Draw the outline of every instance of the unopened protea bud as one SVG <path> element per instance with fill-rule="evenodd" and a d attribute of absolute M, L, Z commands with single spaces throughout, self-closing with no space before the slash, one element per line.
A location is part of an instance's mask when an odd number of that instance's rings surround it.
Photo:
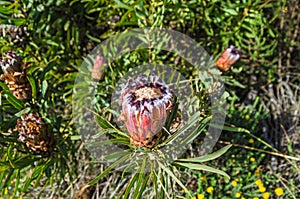
<path fill-rule="evenodd" d="M 26 73 L 22 59 L 16 52 L 11 50 L 5 53 L 4 54 L 2 58 L 0 58 L 0 62 L 1 68 L 4 74 L 2 75 L 1 75 L 0 79 L 5 81 L 10 90 L 16 98 L 22 100 L 31 98 L 31 87 L 29 81 L 28 81 Z"/>
<path fill-rule="evenodd" d="M 94 65 L 93 63 L 92 76 L 93 80 L 101 81 L 103 79 L 106 66 L 105 61 L 104 63 L 104 59 L 102 55 L 98 55 L 95 60 Z"/>
<path fill-rule="evenodd" d="M 38 154 L 46 156 L 52 151 L 53 145 L 53 137 L 48 133 L 46 124 L 44 122 L 42 118 L 32 113 L 28 113 L 30 114 L 25 114 L 20 118 L 18 119 L 16 127 L 18 132 L 19 132 L 19 136 L 18 140 L 21 142 L 25 143 L 28 148 L 33 152 L 36 154 Z"/>
<path fill-rule="evenodd" d="M 122 114 L 125 120 L 125 124 L 129 134 L 132 144 L 136 146 L 141 146 L 150 148 L 154 146 L 158 142 L 162 132 L 162 129 L 166 122 L 169 114 L 173 106 L 173 96 L 167 85 L 162 81 L 159 78 L 155 73 L 152 73 L 148 76 L 144 75 L 140 75 L 135 79 L 129 79 L 125 87 L 122 92 L 121 98 L 122 108 Z"/>
<path fill-rule="evenodd" d="M 237 49 L 236 48 L 235 46 L 231 45 L 230 46 L 230 47 L 226 49 L 225 50 L 219 59 L 217 60 L 216 65 L 221 71 L 228 71 L 235 62 L 239 59 L 241 55 L 241 51 Z"/>

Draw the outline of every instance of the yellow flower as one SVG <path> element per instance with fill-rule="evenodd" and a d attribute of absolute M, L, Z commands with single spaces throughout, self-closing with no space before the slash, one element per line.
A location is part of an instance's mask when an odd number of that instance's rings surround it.
<path fill-rule="evenodd" d="M 205 190 L 209 193 L 212 193 L 214 189 L 211 185 L 210 187 L 209 187 Z"/>
<path fill-rule="evenodd" d="M 196 199 L 195 195 L 194 197 L 190 198 L 192 199 Z"/>
<path fill-rule="evenodd" d="M 4 195 L 7 195 L 9 192 L 7 187 L 6 186 L 4 193 Z"/>
<path fill-rule="evenodd" d="M 232 159 L 232 163 L 235 163 L 237 161 L 234 159 Z"/>
<path fill-rule="evenodd" d="M 254 173 L 256 177 L 257 176 L 260 176 L 260 169 L 256 169 Z"/>
<path fill-rule="evenodd" d="M 251 138 L 247 141 L 250 143 L 254 143 L 254 139 Z"/>
<path fill-rule="evenodd" d="M 266 188 L 263 186 L 259 186 L 259 192 L 263 192 L 262 193 L 266 191 Z"/>
<path fill-rule="evenodd" d="M 265 192 L 263 195 L 263 199 L 268 199 L 270 197 L 270 193 L 269 192 Z"/>
<path fill-rule="evenodd" d="M 250 160 L 250 162 L 255 162 L 255 158 L 251 157 Z"/>
<path fill-rule="evenodd" d="M 262 179 L 259 179 L 255 181 L 255 184 L 258 186 L 263 186 L 263 184 L 261 180 Z"/>
<path fill-rule="evenodd" d="M 197 194 L 197 199 L 204 199 L 204 194 Z"/>
<path fill-rule="evenodd" d="M 202 181 L 206 181 L 207 180 L 206 176 L 203 176 L 199 179 Z"/>
<path fill-rule="evenodd" d="M 235 195 L 235 197 L 239 198 L 240 196 L 241 198 L 242 192 L 237 192 Z"/>
<path fill-rule="evenodd" d="M 258 197 L 254 197 L 253 199 L 260 199 Z"/>
<path fill-rule="evenodd" d="M 279 187 L 275 189 L 275 193 L 278 197 L 279 196 L 283 195 L 283 189 Z"/>
<path fill-rule="evenodd" d="M 247 115 L 245 115 L 245 119 L 248 120 L 250 119 L 250 117 L 247 113 Z"/>
<path fill-rule="evenodd" d="M 247 199 L 244 197 L 240 198 L 243 199 Z"/>
<path fill-rule="evenodd" d="M 232 184 L 234 187 L 237 186 L 237 181 L 233 180 L 235 181 L 232 181 Z"/>

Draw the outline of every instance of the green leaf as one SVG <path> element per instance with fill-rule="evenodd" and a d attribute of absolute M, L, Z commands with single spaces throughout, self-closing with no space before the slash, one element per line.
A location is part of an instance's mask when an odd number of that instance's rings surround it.
<path fill-rule="evenodd" d="M 9 87 L 5 84 L 6 83 L 0 82 L 0 88 L 1 86 L 3 90 L 8 91 L 9 91 Z"/>
<path fill-rule="evenodd" d="M 185 185 L 176 177 L 172 171 L 161 163 L 162 162 L 157 161 L 160 167 L 174 180 L 191 198 L 192 196 L 191 194 Z"/>
<path fill-rule="evenodd" d="M 11 92 L 7 92 L 5 91 L 1 93 L 7 98 L 7 101 L 17 109 L 20 110 L 22 110 L 24 106 L 24 103 L 16 98 Z"/>
<path fill-rule="evenodd" d="M 31 108 L 32 107 L 28 107 L 20 111 L 15 114 L 16 117 L 21 117 L 23 114 L 28 113 L 30 112 Z"/>
<path fill-rule="evenodd" d="M 176 165 L 187 168 L 195 170 L 207 171 L 208 172 L 219 174 L 224 176 L 228 179 L 230 179 L 230 176 L 224 172 L 222 171 L 209 166 L 201 164 L 189 163 L 184 163 L 175 161 L 173 164 Z"/>
<path fill-rule="evenodd" d="M 43 80 L 42 85 L 42 91 L 41 89 L 42 93 L 43 98 L 44 97 L 47 91 L 48 85 L 47 81 L 45 80 Z"/>
<path fill-rule="evenodd" d="M 136 188 L 134 192 L 133 198 L 137 198 L 138 199 L 138 197 L 136 197 L 140 194 L 138 193 L 145 191 L 141 189 L 140 190 L 143 180 L 144 180 L 143 176 L 144 178 L 146 164 L 147 158 L 144 158 L 142 164 L 141 168 L 140 166 L 138 181 L 137 182 Z"/>
<path fill-rule="evenodd" d="M 219 157 L 228 151 L 228 149 L 233 145 L 228 145 L 219 150 L 211 154 L 204 156 L 195 158 L 183 159 L 179 159 L 176 161 L 185 162 L 190 162 L 199 163 L 206 162 L 212 160 L 213 160 Z"/>
<path fill-rule="evenodd" d="M 106 129 L 110 128 L 114 128 L 114 126 L 106 120 L 106 119 L 99 115 L 96 115 L 95 118 L 97 123 L 101 128 Z"/>
<path fill-rule="evenodd" d="M 123 8 L 128 10 L 132 10 L 134 9 L 130 7 L 118 0 L 114 0 L 115 4 L 116 3 L 118 4 L 113 6 L 115 8 Z"/>
<path fill-rule="evenodd" d="M 125 191 L 123 198 L 128 198 L 129 195 L 131 190 L 138 178 L 138 173 L 134 173 L 136 174 L 131 178 L 129 185 L 128 183 L 128 187 L 127 185 Z"/>
<path fill-rule="evenodd" d="M 223 8 L 224 11 L 232 15 L 238 15 L 238 12 L 233 9 L 227 8 Z"/>
<path fill-rule="evenodd" d="M 146 176 L 143 181 L 143 183 L 140 189 L 140 191 L 137 196 L 136 198 L 142 198 L 143 191 L 144 191 L 146 187 L 151 175 L 153 174 L 151 173 L 150 173 L 147 175 Z"/>
<path fill-rule="evenodd" d="M 28 166 L 28 165 L 32 164 L 35 160 L 35 158 L 32 158 L 32 155 L 27 155 L 25 156 L 24 156 L 13 161 L 14 167 L 20 169 L 21 169 Z"/>
<path fill-rule="evenodd" d="M 13 148 L 12 144 L 10 144 L 7 150 L 7 152 L 8 160 L 12 160 L 13 158 Z"/>
<path fill-rule="evenodd" d="M 27 76 L 27 78 L 31 86 L 32 94 L 32 98 L 35 99 L 36 99 L 37 95 L 36 86 L 35 79 L 33 77 L 29 76 Z"/>
<path fill-rule="evenodd" d="M 88 183 L 88 185 L 92 185 L 96 183 L 101 179 L 108 173 L 118 165 L 123 162 L 129 159 L 130 155 L 128 154 L 123 157 L 116 161 L 112 164 L 105 170 L 99 175 L 94 179 Z"/>

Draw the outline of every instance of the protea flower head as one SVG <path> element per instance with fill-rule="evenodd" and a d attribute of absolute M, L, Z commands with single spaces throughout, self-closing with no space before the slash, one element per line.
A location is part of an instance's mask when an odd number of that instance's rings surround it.
<path fill-rule="evenodd" d="M 19 138 L 17 139 L 21 142 L 25 143 L 28 148 L 36 154 L 47 155 L 51 152 L 53 145 L 53 137 L 48 133 L 46 124 L 44 123 L 43 119 L 36 114 L 30 113 L 29 114 L 25 114 L 20 118 L 18 119 L 17 123 L 16 128 L 19 133 Z"/>
<path fill-rule="evenodd" d="M 103 80 L 104 76 L 104 72 L 106 67 L 106 65 L 104 61 L 104 59 L 102 55 L 98 55 L 95 60 L 92 71 L 92 78 L 95 80 L 99 81 Z"/>
<path fill-rule="evenodd" d="M 10 50 L 10 51 L 4 53 L 3 57 L 0 58 L 0 65 L 2 70 L 4 74 L 2 75 L 1 75 L 0 79 L 5 81 L 10 90 L 16 98 L 22 100 L 31 98 L 31 87 L 29 82 L 27 78 L 26 72 L 24 66 L 25 64 L 22 62 L 22 58 L 14 51 Z"/>
<path fill-rule="evenodd" d="M 0 24 L 0 37 L 7 39 L 8 41 L 12 42 L 16 45 L 21 46 L 25 46 L 28 41 L 29 36 L 30 34 L 26 26 L 18 26 L 6 24 Z M 19 18 L 18 16 L 17 18 Z"/>
<path fill-rule="evenodd" d="M 226 49 L 225 50 L 219 59 L 217 60 L 216 65 L 221 71 L 228 71 L 235 62 L 239 59 L 241 55 L 241 51 L 237 49 L 236 48 L 235 46 L 231 45 L 230 46 L 230 47 Z"/>
<path fill-rule="evenodd" d="M 20 73 L 23 71 L 22 66 L 22 59 L 15 51 L 11 50 L 6 52 L 5 52 L 3 57 L 1 59 L 0 57 L 0 62 L 1 68 L 4 74 L 15 74 L 13 73 L 18 72 Z"/>
<path fill-rule="evenodd" d="M 148 76 L 143 74 L 138 76 L 134 79 L 129 79 L 125 87 L 122 91 L 121 99 L 122 109 L 122 114 L 124 118 L 126 127 L 130 137 L 131 143 L 136 146 L 141 146 L 150 148 L 154 146 L 159 140 L 159 139 L 162 134 L 162 129 L 166 122 L 169 114 L 173 106 L 173 95 L 168 86 L 153 72 Z"/>

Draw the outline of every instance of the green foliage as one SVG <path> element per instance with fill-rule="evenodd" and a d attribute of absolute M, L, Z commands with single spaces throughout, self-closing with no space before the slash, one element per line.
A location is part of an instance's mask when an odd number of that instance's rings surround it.
<path fill-rule="evenodd" d="M 259 122 L 269 117 L 273 113 L 266 112 L 260 102 L 263 98 L 261 93 L 245 105 L 244 101 L 248 92 L 275 83 L 289 67 L 298 62 L 296 58 L 300 41 L 298 32 L 297 7 L 293 5 L 297 1 L 227 0 L 176 1 L 178 0 L 146 1 L 62 0 L 35 0 L 7 1 L 0 1 L 0 25 L 4 24 L 25 27 L 30 35 L 19 35 L 25 39 L 21 42 L 13 41 L 12 36 L 3 34 L 6 28 L 0 27 L 0 53 L 13 49 L 23 57 L 27 65 L 28 78 L 32 91 L 32 100 L 22 101 L 13 96 L 6 84 L 0 81 L 0 188 L 2 197 L 27 197 L 45 196 L 47 188 L 51 187 L 59 197 L 74 197 L 73 190 L 55 185 L 67 183 L 71 188 L 82 170 L 76 166 L 80 160 L 77 152 L 80 147 L 78 134 L 72 116 L 72 98 L 73 86 L 81 63 L 88 53 L 101 42 L 120 32 L 140 27 L 156 27 L 177 30 L 193 38 L 213 56 L 218 57 L 229 44 L 234 44 L 243 51 L 242 59 L 236 63 L 233 69 L 223 75 L 223 80 L 226 85 L 226 99 L 228 103 L 227 126 L 221 139 L 228 144 L 247 146 L 257 149 L 272 150 L 271 144 L 266 142 Z M 255 182 L 258 178 L 262 179 L 271 193 L 276 186 L 282 186 L 279 179 L 270 172 L 257 174 L 257 170 L 269 162 L 265 152 L 254 153 L 253 150 L 234 148 L 225 154 L 226 159 L 214 159 L 227 151 L 230 145 L 221 150 L 206 156 L 197 158 L 191 157 L 183 158 L 171 165 L 166 165 L 160 158 L 151 166 L 159 169 L 146 173 L 147 158 L 142 159 L 132 177 L 124 173 L 123 176 L 129 178 L 128 184 L 118 194 L 128 197 L 141 198 L 143 193 L 149 193 L 149 185 L 153 186 L 158 198 L 174 197 L 179 195 L 178 188 L 189 192 L 189 188 L 180 179 L 180 171 L 184 171 L 188 168 L 202 171 L 193 173 L 199 181 L 197 192 L 190 191 L 192 195 L 202 193 L 209 198 L 233 198 L 237 192 L 243 192 L 245 197 L 263 197 L 263 193 L 258 191 Z M 102 136 L 106 133 L 112 135 L 113 142 L 128 146 L 129 152 L 112 154 L 106 158 L 113 163 L 100 174 L 91 181 L 90 185 L 97 183 L 112 171 L 121 162 L 129 158 L 133 149 L 126 134 L 118 129 L 108 119 L 114 111 L 109 109 L 110 95 L 119 79 L 132 67 L 146 63 L 167 64 L 181 73 L 192 82 L 205 115 L 195 131 L 183 141 L 187 143 L 194 143 L 196 138 L 203 135 L 211 119 L 210 112 L 207 108 L 207 93 L 200 82 L 194 79 L 197 72 L 181 56 L 155 49 L 147 49 L 124 53 L 109 66 L 103 81 L 97 85 L 97 114 L 94 120 L 105 130 L 97 135 Z M 33 156 L 26 146 L 17 140 L 18 134 L 15 129 L 16 121 L 23 113 L 38 112 L 43 117 L 55 139 L 55 148 L 50 157 Z M 292 190 L 289 196 L 286 190 L 284 197 L 296 196 L 299 182 L 291 180 L 288 185 Z M 225 180 L 203 171 L 208 171 L 226 176 L 237 182 L 235 186 Z M 159 145 L 164 147 L 178 136 L 186 129 L 182 129 Z M 292 71 L 293 88 L 299 84 L 299 78 L 293 76 L 297 71 L 295 67 Z M 191 126 L 199 122 L 196 115 L 190 121 Z M 214 193 L 207 193 L 206 188 L 214 186 Z M 249 143 L 250 136 L 255 139 L 255 143 Z M 209 160 L 214 160 L 205 166 L 201 164 Z M 86 93 L 81 93 L 82 98 L 86 97 Z M 172 190 L 175 181 L 177 188 Z M 174 191 L 168 197 L 169 190 Z M 250 162 L 251 156 L 256 161 Z M 205 176 L 208 180 L 200 180 Z M 290 145 L 289 152 L 293 155 Z M 281 66 L 284 62 L 287 67 Z"/>

